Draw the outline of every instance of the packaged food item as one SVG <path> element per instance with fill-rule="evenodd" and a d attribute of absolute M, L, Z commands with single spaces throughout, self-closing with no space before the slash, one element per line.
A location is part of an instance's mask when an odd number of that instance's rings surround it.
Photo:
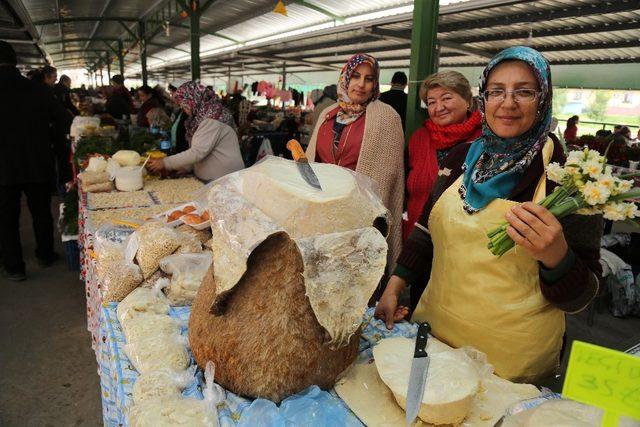
<path fill-rule="evenodd" d="M 129 408 L 128 413 L 129 424 L 133 427 L 173 427 L 177 425 L 182 425 L 192 427 L 218 427 L 218 415 L 216 405 L 223 401 L 225 397 L 225 391 L 214 382 L 214 374 L 213 365 L 210 361 L 205 371 L 206 388 L 203 390 L 204 400 L 199 400 L 172 396 L 155 399 L 148 399 L 136 404 Z"/>
<path fill-rule="evenodd" d="M 172 255 L 161 260 L 160 264 L 160 268 L 165 272 L 172 275 L 170 286 L 165 289 L 166 295 L 173 305 L 190 305 L 193 301 L 202 283 L 204 277 L 212 262 L 213 255 L 210 251 L 198 254 L 178 254 Z"/>
<path fill-rule="evenodd" d="M 169 302 L 163 293 L 161 289 L 169 285 L 169 281 L 165 279 L 159 279 L 153 289 L 138 287 L 119 303 L 117 307 L 117 318 L 122 326 L 127 320 L 145 313 L 168 314 L 170 307 Z"/>
<path fill-rule="evenodd" d="M 143 182 L 143 172 L 141 167 L 137 166 L 125 166 L 118 169 L 115 173 L 115 178 L 116 188 L 120 191 L 128 192 L 135 191 L 142 189 L 144 185 Z"/>
<path fill-rule="evenodd" d="M 189 233 L 181 232 L 177 232 L 179 237 L 180 242 L 180 246 L 175 253 L 178 254 L 185 254 L 202 253 L 202 244 L 196 235 Z"/>
<path fill-rule="evenodd" d="M 113 155 L 112 158 L 119 163 L 121 167 L 132 166 L 138 166 L 140 162 L 141 157 L 136 151 L 128 150 L 120 150 Z"/>
<path fill-rule="evenodd" d="M 186 233 L 190 234 L 194 236 L 198 239 L 200 243 L 204 245 L 211 239 L 212 235 L 210 227 L 208 227 L 202 230 L 197 230 L 185 224 L 177 226 L 176 231 L 182 233 Z"/>
<path fill-rule="evenodd" d="M 121 326 L 127 343 L 133 343 L 145 340 L 150 337 L 162 335 L 167 336 L 172 336 L 180 334 L 181 326 L 180 322 L 166 314 L 148 313 L 143 313 L 139 315 L 123 322 Z"/>
<path fill-rule="evenodd" d="M 187 349 L 187 342 L 185 337 L 175 334 L 170 335 L 156 334 L 150 334 L 144 339 L 128 343 L 124 345 L 124 351 L 136 370 L 140 373 L 143 374 L 161 369 L 180 370 L 186 369 L 189 365 L 190 358 Z"/>
<path fill-rule="evenodd" d="M 129 238 L 122 242 L 118 243 L 110 241 L 102 237 L 94 244 L 97 258 L 97 269 L 98 277 L 101 283 L 101 294 L 103 302 L 119 302 L 132 292 L 142 281 L 142 273 L 139 267 L 133 263 L 133 258 L 137 245 L 137 240 Z"/>
<path fill-rule="evenodd" d="M 83 183 L 82 190 L 87 193 L 91 193 L 108 192 L 113 190 L 113 186 L 112 182 L 108 181 L 109 182 L 95 183 L 97 184 L 85 185 Z"/>
<path fill-rule="evenodd" d="M 105 171 L 107 166 L 107 162 L 103 157 L 99 156 L 95 156 L 90 158 L 89 159 L 88 165 L 86 169 L 86 170 L 90 172 L 97 173 L 101 173 Z"/>
<path fill-rule="evenodd" d="M 150 221 L 141 226 L 136 232 L 140 243 L 136 256 L 136 261 L 142 270 L 144 278 L 151 276 L 159 267 L 159 261 L 163 258 L 173 253 L 180 245 L 180 240 L 178 234 L 172 229 L 165 226 L 161 223 L 156 221 Z"/>
<path fill-rule="evenodd" d="M 135 404 L 139 404 L 145 401 L 168 397 L 177 398 L 181 397 L 182 391 L 194 381 L 195 366 L 183 371 L 174 371 L 167 369 L 163 369 L 140 375 L 136 380 L 133 387 L 132 396 Z"/>
<path fill-rule="evenodd" d="M 86 170 L 78 175 L 78 179 L 79 178 L 83 187 L 90 185 L 96 184 L 105 183 L 109 182 L 109 174 L 104 171 L 95 172 L 93 171 Z"/>

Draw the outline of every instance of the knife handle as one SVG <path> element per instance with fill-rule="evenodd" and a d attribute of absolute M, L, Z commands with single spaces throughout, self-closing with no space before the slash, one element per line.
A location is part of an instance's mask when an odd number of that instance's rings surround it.
<path fill-rule="evenodd" d="M 429 323 L 425 322 L 419 324 L 418 329 L 416 340 L 414 358 L 426 357 L 427 355 L 426 347 L 428 339 L 428 335 L 431 329 Z"/>
<path fill-rule="evenodd" d="M 293 159 L 298 162 L 308 162 L 305 153 L 300 144 L 297 140 L 292 139 L 287 142 L 286 146 L 289 151 L 291 151 Z"/>

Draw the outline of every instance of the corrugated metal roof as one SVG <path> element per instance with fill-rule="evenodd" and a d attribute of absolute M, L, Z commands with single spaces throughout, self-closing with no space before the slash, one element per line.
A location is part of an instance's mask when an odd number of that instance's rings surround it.
<path fill-rule="evenodd" d="M 272 13 L 276 0 L 218 0 L 202 15 L 200 56 L 204 72 L 226 74 L 231 66 L 233 73 L 277 72 L 286 60 L 290 71 L 302 71 L 337 68 L 352 54 L 358 51 L 367 51 L 378 57 L 383 67 L 407 66 L 410 55 L 413 0 L 305 0 L 311 7 L 286 0 L 288 17 Z M 595 0 L 490 0 L 456 1 L 441 1 L 438 38 L 444 42 L 440 50 L 440 65 L 482 66 L 497 51 L 516 44 L 527 44 L 538 49 L 553 63 L 640 62 L 640 0 L 601 1 Z M 81 65 L 84 58 L 107 54 L 109 47 L 102 41 L 68 41 L 83 38 L 125 39 L 130 36 L 119 22 L 71 22 L 38 26 L 37 30 L 46 50 L 54 54 L 55 63 Z M 31 20 L 35 22 L 55 18 L 107 17 L 148 18 L 173 0 L 58 0 L 60 11 L 52 0 L 21 0 Z M 169 34 L 154 24 L 149 24 L 157 33 L 147 46 L 149 69 L 155 75 L 188 72 L 190 63 L 189 20 L 173 16 Z M 140 73 L 138 45 L 126 56 L 127 74 Z M 25 32 L 0 26 L 0 36 L 12 39 L 25 38 Z M 33 44 L 15 43 L 16 48 L 28 56 L 41 54 Z M 136 22 L 125 22 L 133 31 L 137 31 Z M 66 43 L 50 44 L 64 38 Z M 126 50 L 132 42 L 125 42 Z"/>

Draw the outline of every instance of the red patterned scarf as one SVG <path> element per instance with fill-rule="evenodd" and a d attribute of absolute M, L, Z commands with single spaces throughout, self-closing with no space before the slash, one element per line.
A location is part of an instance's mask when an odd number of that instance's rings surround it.
<path fill-rule="evenodd" d="M 464 123 L 441 126 L 434 124 L 432 120 L 426 120 L 425 125 L 429 132 L 431 145 L 436 150 L 445 150 L 451 148 L 461 142 L 469 141 L 479 136 L 479 130 L 481 130 L 482 118 L 481 112 L 476 109 Z"/>

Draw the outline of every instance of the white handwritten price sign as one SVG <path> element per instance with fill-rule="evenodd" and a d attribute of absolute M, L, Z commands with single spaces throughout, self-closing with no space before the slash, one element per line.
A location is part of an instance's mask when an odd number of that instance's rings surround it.
<path fill-rule="evenodd" d="M 602 425 L 606 427 L 617 427 L 619 415 L 624 415 L 640 420 L 640 358 L 621 352 L 579 341 L 574 341 L 572 347 L 566 377 L 563 388 L 563 396 L 580 402 L 598 407 L 604 410 Z"/>

